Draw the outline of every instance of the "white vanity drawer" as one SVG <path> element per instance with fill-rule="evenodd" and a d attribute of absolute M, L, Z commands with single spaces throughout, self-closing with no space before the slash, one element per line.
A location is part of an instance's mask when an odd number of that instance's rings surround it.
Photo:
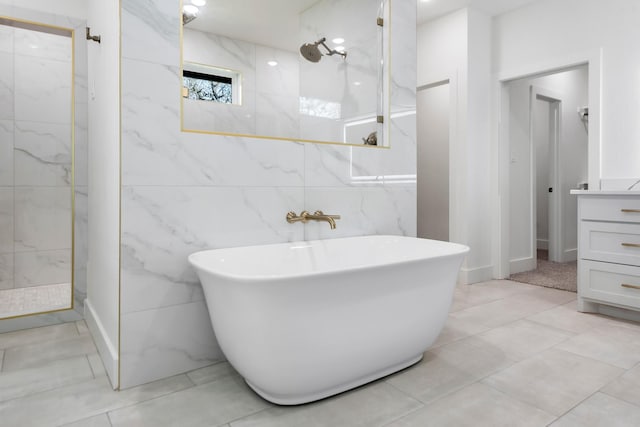
<path fill-rule="evenodd" d="M 604 222 L 584 221 L 580 224 L 579 253 L 581 258 L 584 259 L 640 266 L 640 224 L 630 223 L 614 223 Z"/>
<path fill-rule="evenodd" d="M 579 200 L 579 219 L 584 220 L 608 221 L 613 222 L 625 222 L 640 223 L 640 196 L 600 196 L 602 197 L 595 196 L 591 197 L 581 197 Z"/>
<path fill-rule="evenodd" d="M 580 296 L 587 298 L 635 308 L 640 308 L 640 267 L 581 260 L 579 264 L 579 287 L 578 291 Z"/>

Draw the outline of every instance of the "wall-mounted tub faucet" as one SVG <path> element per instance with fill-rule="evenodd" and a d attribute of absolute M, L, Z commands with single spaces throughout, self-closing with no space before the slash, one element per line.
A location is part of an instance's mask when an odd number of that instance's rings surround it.
<path fill-rule="evenodd" d="M 288 212 L 286 216 L 286 220 L 290 223 L 301 222 L 305 223 L 311 220 L 320 221 L 324 221 L 329 223 L 331 229 L 336 229 L 336 224 L 335 220 L 341 219 L 340 215 L 325 215 L 322 211 L 318 210 L 312 214 L 307 211 L 302 211 L 300 215 L 296 215 L 295 212 Z"/>

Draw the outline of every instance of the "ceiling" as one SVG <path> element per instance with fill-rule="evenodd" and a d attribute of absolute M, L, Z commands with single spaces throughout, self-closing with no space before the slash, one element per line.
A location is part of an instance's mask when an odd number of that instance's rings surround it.
<path fill-rule="evenodd" d="M 417 6 L 418 10 L 417 17 L 417 21 L 418 25 L 433 19 L 440 17 L 457 10 L 467 7 L 471 7 L 484 12 L 492 16 L 499 15 L 518 8 L 538 0 L 430 0 L 426 2 L 417 0 Z"/>
<path fill-rule="evenodd" d="M 299 22 L 298 17 L 301 12 L 307 9 L 320 0 L 208 0 L 207 4 L 200 8 L 199 17 L 188 24 L 188 28 L 224 35 L 232 38 L 293 51 L 298 49 L 299 39 L 295 36 L 298 32 Z M 420 24 L 465 7 L 474 7 L 493 16 L 515 9 L 537 0 L 431 0 L 427 2 L 417 0 L 417 23 Z M 191 0 L 183 0 L 185 4 L 189 4 Z"/>

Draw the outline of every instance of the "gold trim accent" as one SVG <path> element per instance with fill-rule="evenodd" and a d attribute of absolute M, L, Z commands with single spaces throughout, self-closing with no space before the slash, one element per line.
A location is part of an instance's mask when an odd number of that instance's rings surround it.
<path fill-rule="evenodd" d="M 75 128 L 76 124 L 75 115 L 75 104 L 76 100 L 75 87 L 76 56 L 75 47 L 75 30 L 72 28 L 65 27 L 24 19 L 0 15 L 0 25 L 1 25 L 65 37 L 69 37 L 71 41 L 71 119 L 70 127 L 71 129 L 70 135 L 71 167 L 70 185 L 71 193 L 71 250 L 70 301 L 69 307 L 43 311 L 38 311 L 14 316 L 0 317 L 0 321 L 62 312 L 69 311 L 74 311 L 75 307 L 75 144 Z"/>
<path fill-rule="evenodd" d="M 70 28 L 28 20 L 1 15 L 0 16 L 0 25 L 4 25 L 24 29 L 69 37 L 72 37 L 74 30 Z"/>
<path fill-rule="evenodd" d="M 122 0 L 118 0 L 118 57 L 119 80 L 118 84 L 119 86 L 119 116 L 118 147 L 119 151 L 118 202 L 118 297 L 118 345 L 117 352 L 118 356 L 117 363 L 117 384 L 115 390 L 121 390 L 121 366 L 122 354 L 121 350 L 122 324 L 122 233 L 122 140 Z M 182 0 L 180 0 L 180 14 L 182 9 Z"/>
<path fill-rule="evenodd" d="M 630 289 L 639 290 L 640 290 L 640 286 L 636 285 L 628 284 L 623 284 L 625 283 L 621 284 L 621 287 Z"/>
<path fill-rule="evenodd" d="M 626 247 L 636 248 L 640 248 L 640 244 L 630 243 L 621 243 L 621 246 Z"/>
<path fill-rule="evenodd" d="M 621 212 L 624 213 L 640 213 L 640 209 L 621 209 Z"/>
<path fill-rule="evenodd" d="M 274 136 L 215 131 L 185 128 L 184 123 L 184 98 L 182 95 L 182 83 L 180 83 L 180 132 L 191 133 L 249 138 L 274 140 L 279 141 L 288 141 L 296 143 L 309 143 L 341 146 L 348 147 L 362 147 L 368 149 L 390 149 L 392 145 L 391 142 L 390 120 L 385 123 L 383 137 L 387 143 L 384 145 L 372 145 L 308 139 Z M 386 27 L 388 32 L 387 61 L 384 63 L 389 65 L 384 71 L 383 82 L 386 80 L 388 94 L 386 92 L 388 115 L 392 116 L 391 101 L 391 31 L 390 21 Z M 180 27 L 179 31 L 180 45 L 180 64 L 179 71 L 180 79 L 183 74 L 184 52 L 184 26 L 180 18 Z M 388 14 L 390 18 L 392 14 L 391 8 L 392 0 L 385 0 L 388 5 Z M 195 64 L 227 69 L 229 67 L 220 67 L 209 64 L 204 64 L 191 61 L 187 61 Z M 183 0 L 179 0 L 180 8 L 178 16 L 182 17 L 182 12 Z M 384 95 L 385 88 L 383 84 L 382 90 Z M 310 10 L 311 6 L 304 10 Z M 230 106 L 237 106 L 235 103 Z"/>
<path fill-rule="evenodd" d="M 61 312 L 70 311 L 74 310 L 71 308 L 64 308 L 60 309 L 52 310 L 41 312 L 36 312 L 19 315 L 0 318 L 0 321 L 7 320 L 23 318 L 32 316 L 39 315 L 51 314 Z"/>

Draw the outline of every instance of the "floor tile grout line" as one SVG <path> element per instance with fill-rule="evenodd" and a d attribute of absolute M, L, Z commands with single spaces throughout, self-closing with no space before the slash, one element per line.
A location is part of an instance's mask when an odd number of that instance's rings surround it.
<path fill-rule="evenodd" d="M 119 406 L 105 410 L 103 413 L 105 413 L 109 416 L 110 413 L 128 408 L 148 402 L 152 401 L 179 393 L 197 387 L 191 379 L 184 373 L 168 377 L 172 378 L 180 376 L 184 376 L 192 385 L 188 387 L 177 390 L 173 390 L 166 393 L 151 397 L 146 399 L 138 400 L 134 402 L 126 402 L 121 406 Z M 129 389 L 114 391 L 112 392 L 116 393 L 122 393 L 132 389 L 146 385 L 147 384 L 141 384 L 143 385 L 136 386 Z"/>
<path fill-rule="evenodd" d="M 85 358 L 89 366 L 89 368 L 91 372 L 94 379 L 97 379 L 97 377 L 90 360 L 88 354 L 85 354 Z"/>

